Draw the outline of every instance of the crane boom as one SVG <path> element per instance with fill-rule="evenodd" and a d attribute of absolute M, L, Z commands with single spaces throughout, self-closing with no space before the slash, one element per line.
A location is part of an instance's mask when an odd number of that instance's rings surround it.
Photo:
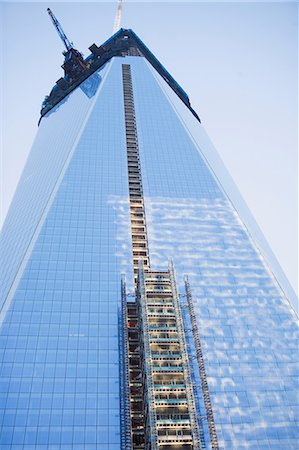
<path fill-rule="evenodd" d="M 68 51 L 73 48 L 73 43 L 69 41 L 60 24 L 53 13 L 50 8 L 47 8 L 47 11 L 61 39 L 65 46 L 67 51 Z"/>

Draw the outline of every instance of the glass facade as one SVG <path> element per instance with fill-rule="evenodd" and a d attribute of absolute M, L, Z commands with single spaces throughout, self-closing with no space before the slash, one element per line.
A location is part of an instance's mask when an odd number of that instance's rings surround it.
<path fill-rule="evenodd" d="M 79 87 L 43 118 L 3 230 L 3 279 L 1 345 L 0 449 L 120 450 L 120 398 L 119 315 L 121 299 L 121 275 L 126 274 L 128 291 L 134 290 L 128 174 L 122 76 L 122 63 L 131 67 L 150 260 L 153 270 L 167 270 L 167 260 L 173 259 L 179 290 L 184 295 L 184 276 L 188 275 L 196 313 L 220 449 L 297 449 L 298 409 L 296 387 L 298 372 L 297 353 L 298 331 L 292 309 L 244 224 L 203 156 L 200 139 L 196 143 L 183 124 L 165 88 L 160 86 L 144 57 L 114 58 L 91 80 Z M 210 444 L 207 427 L 204 423 L 207 448 Z"/>
<path fill-rule="evenodd" d="M 11 303 L 4 319 L 1 331 L 1 449 L 88 449 L 115 450 L 120 448 L 119 391 L 119 355 L 118 310 L 120 302 L 120 275 L 124 258 L 129 261 L 131 252 L 128 221 L 118 220 L 119 213 L 129 217 L 128 190 L 121 77 L 118 66 L 111 64 L 106 77 L 99 86 L 99 93 L 89 99 L 79 87 L 58 110 L 42 120 L 37 139 L 22 179 L 32 170 L 31 192 L 24 192 L 22 180 L 15 200 L 22 202 L 24 212 L 13 202 L 8 225 L 15 221 L 25 247 L 32 237 L 35 225 L 32 220 L 41 219 L 35 216 L 37 208 L 48 210 L 35 240 Z M 19 253 L 22 249 L 17 241 L 13 264 L 21 259 Z M 60 172 L 64 172 L 58 186 L 54 187 Z M 45 162 L 59 159 L 56 167 Z M 51 204 L 53 188 L 56 192 Z"/>
<path fill-rule="evenodd" d="M 144 194 L 151 266 L 163 270 L 168 257 L 173 259 L 182 294 L 184 275 L 188 275 L 195 305 L 199 330 L 204 351 L 206 369 L 220 448 L 284 449 L 295 449 L 298 444 L 298 396 L 296 391 L 298 384 L 298 370 L 297 353 L 298 331 L 293 311 L 270 270 L 267 266 L 237 213 L 204 160 L 200 147 L 195 144 L 147 65 L 140 59 L 134 65 L 133 76 Z"/>

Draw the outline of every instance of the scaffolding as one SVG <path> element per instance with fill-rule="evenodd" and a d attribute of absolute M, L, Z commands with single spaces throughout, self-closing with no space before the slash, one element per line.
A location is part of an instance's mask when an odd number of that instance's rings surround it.
<path fill-rule="evenodd" d="M 181 312 L 177 294 L 173 270 L 170 266 L 169 271 L 155 271 L 149 270 L 145 272 L 141 264 L 139 268 L 138 279 L 138 302 L 141 314 L 141 328 L 140 333 L 144 373 L 145 438 L 144 445 L 145 450 L 169 450 L 173 449 L 196 450 L 201 449 L 195 406 Z"/>
<path fill-rule="evenodd" d="M 131 416 L 130 395 L 129 365 L 129 353 L 128 344 L 129 346 L 128 326 L 127 301 L 125 277 L 123 275 L 121 282 L 121 311 L 119 323 L 120 335 L 120 354 L 121 358 L 120 371 L 120 384 L 121 416 L 121 446 L 122 450 L 131 450 L 132 446 Z"/>
<path fill-rule="evenodd" d="M 204 362 L 204 360 L 197 322 L 193 303 L 192 294 L 189 282 L 188 277 L 185 277 L 185 286 L 186 294 L 191 322 L 194 341 L 195 345 L 200 377 L 201 381 L 201 386 L 203 394 L 205 408 L 206 410 L 210 436 L 211 444 L 213 450 L 219 450 L 219 446 L 217 436 L 213 413 L 211 400 L 208 385 Z"/>
<path fill-rule="evenodd" d="M 196 416 L 196 407 L 192 384 L 182 318 L 174 274 L 172 265 L 168 271 L 152 271 L 150 267 L 139 151 L 132 82 L 131 69 L 129 64 L 122 64 L 125 123 L 129 190 L 131 227 L 135 294 L 135 301 L 128 302 L 123 281 L 122 288 L 124 326 L 123 335 L 127 342 L 127 348 L 123 342 L 123 347 L 127 354 L 127 358 L 123 358 L 124 370 L 127 374 L 123 405 L 124 420 L 123 427 L 127 437 L 123 443 L 123 449 L 130 441 L 132 450 L 201 450 L 199 427 Z M 127 406 L 127 395 L 131 401 Z"/>
<path fill-rule="evenodd" d="M 146 225 L 144 204 L 142 186 L 142 181 L 137 131 L 132 83 L 131 68 L 129 64 L 122 64 L 125 121 L 126 139 L 129 189 L 130 207 L 131 235 L 132 237 L 133 263 L 135 285 L 137 285 L 138 261 L 142 260 L 146 271 L 149 266 L 149 257 Z"/>
<path fill-rule="evenodd" d="M 122 64 L 122 70 L 126 139 L 129 191 L 132 246 L 135 289 L 137 287 L 138 265 L 141 260 L 145 268 L 149 268 L 149 257 L 142 186 L 141 172 L 134 102 L 132 83 L 131 69 L 129 64 Z M 146 425 L 144 402 L 145 402 L 144 393 L 143 364 L 143 344 L 140 338 L 140 329 L 141 325 L 140 308 L 135 298 L 135 302 L 127 302 L 127 310 L 126 314 L 127 320 L 128 352 L 128 363 L 130 399 L 131 403 L 129 423 L 130 422 L 132 446 L 133 450 L 143 450 L 145 445 L 144 441 L 145 437 L 144 429 Z"/>
<path fill-rule="evenodd" d="M 145 422 L 144 391 L 143 368 L 143 350 L 141 345 L 140 332 L 141 334 L 140 326 L 141 322 L 139 308 L 137 302 L 127 302 L 127 319 L 128 341 L 128 361 L 130 402 L 130 416 L 129 420 L 132 434 L 132 449 L 137 450 L 144 450 L 144 446 L 145 432 L 144 434 Z"/>

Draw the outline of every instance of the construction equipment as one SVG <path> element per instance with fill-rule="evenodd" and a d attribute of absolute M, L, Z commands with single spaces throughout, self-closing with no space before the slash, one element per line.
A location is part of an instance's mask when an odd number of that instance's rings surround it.
<path fill-rule="evenodd" d="M 73 48 L 73 43 L 69 41 L 68 37 L 67 37 L 62 28 L 59 22 L 53 13 L 50 8 L 47 8 L 47 11 L 61 39 L 65 46 L 67 51 L 68 51 Z"/>
<path fill-rule="evenodd" d="M 87 70 L 87 66 L 81 53 L 73 47 L 73 44 L 68 38 L 64 32 L 59 22 L 49 7 L 47 11 L 55 27 L 58 34 L 64 45 L 66 49 L 63 53 L 65 60 L 62 66 L 63 70 L 64 69 L 66 81 L 70 81 L 71 82 L 79 78 L 82 73 Z"/>

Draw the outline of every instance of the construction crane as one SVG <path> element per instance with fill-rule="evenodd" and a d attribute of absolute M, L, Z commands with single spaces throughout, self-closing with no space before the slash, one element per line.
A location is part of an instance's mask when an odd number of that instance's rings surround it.
<path fill-rule="evenodd" d="M 65 46 L 67 51 L 68 51 L 73 48 L 73 43 L 71 42 L 70 41 L 64 32 L 59 22 L 53 13 L 50 8 L 47 8 L 47 11 L 56 29 L 58 34 Z"/>
<path fill-rule="evenodd" d="M 82 54 L 77 50 L 73 46 L 73 44 L 68 38 L 64 32 L 59 22 L 49 7 L 47 11 L 59 36 L 63 43 L 66 49 L 63 53 L 65 60 L 62 66 L 65 72 L 65 78 L 70 81 L 76 80 L 83 72 L 87 70 L 87 67 Z"/>

